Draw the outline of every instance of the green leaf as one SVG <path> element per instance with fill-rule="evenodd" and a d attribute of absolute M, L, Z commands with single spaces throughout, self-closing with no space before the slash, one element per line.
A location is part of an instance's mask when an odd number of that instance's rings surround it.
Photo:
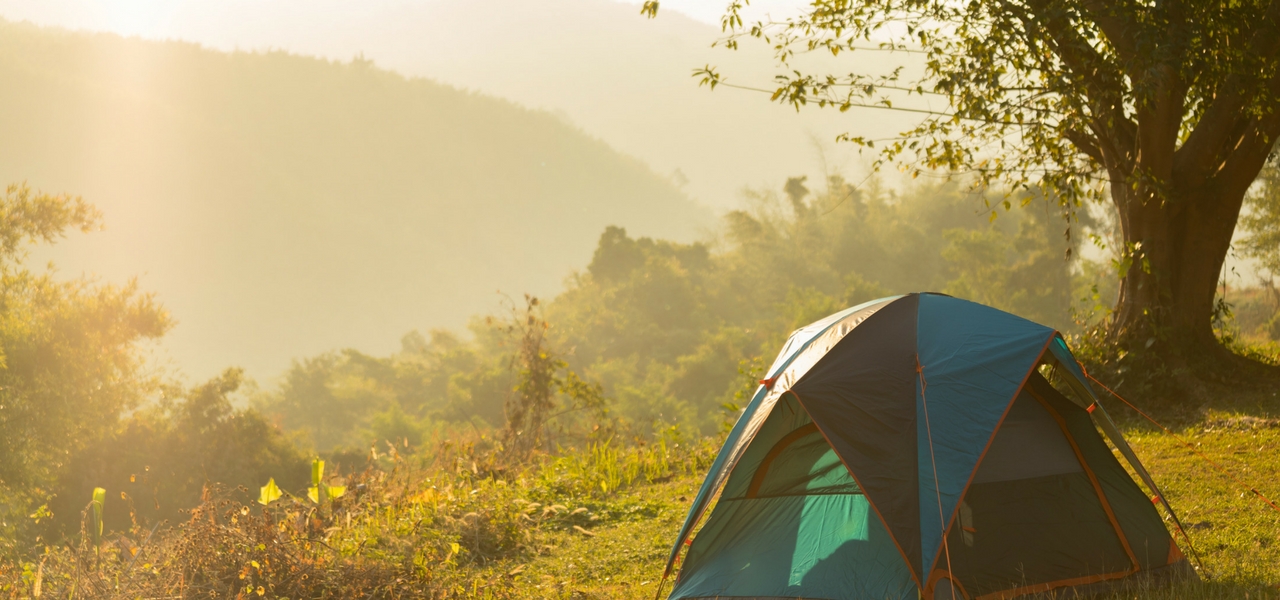
<path fill-rule="evenodd" d="M 312 463 L 311 475 L 312 485 L 317 486 L 321 484 L 323 478 L 324 468 L 324 461 L 318 458 L 315 458 Z"/>
<path fill-rule="evenodd" d="M 94 519 L 94 530 L 96 539 L 100 540 L 103 534 L 103 509 L 105 501 L 105 488 L 97 487 L 93 489 L 92 498 L 92 504 Z"/>
<path fill-rule="evenodd" d="M 307 496 L 313 503 L 320 504 L 321 500 L 319 494 L 319 486 L 313 486 L 308 488 Z"/>
<path fill-rule="evenodd" d="M 282 497 L 282 492 L 272 478 L 270 478 L 266 485 L 261 487 L 258 502 L 263 505 L 268 505 L 272 502 Z"/>
<path fill-rule="evenodd" d="M 328 496 L 330 499 L 339 498 L 345 494 L 346 486 L 328 486 Z"/>

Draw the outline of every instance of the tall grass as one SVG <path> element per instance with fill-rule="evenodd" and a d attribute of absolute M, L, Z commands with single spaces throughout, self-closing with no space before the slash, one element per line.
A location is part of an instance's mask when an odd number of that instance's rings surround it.
<path fill-rule="evenodd" d="M 156 531 L 142 527 L 98 534 L 99 520 L 87 521 L 78 538 L 65 545 L 41 548 L 23 561 L 0 564 L 0 593 L 9 597 L 279 598 L 514 597 L 509 563 L 529 560 L 546 551 L 545 535 L 561 532 L 590 537 L 594 527 L 636 517 L 636 510 L 621 510 L 611 503 L 619 490 L 697 474 L 711 462 L 717 449 L 714 440 L 681 441 L 670 435 L 651 445 L 626 447 L 606 441 L 514 466 L 494 467 L 493 454 L 475 450 L 484 440 L 453 439 L 415 456 L 383 453 L 362 472 L 327 480 L 317 465 L 311 489 L 292 494 L 262 494 L 266 504 L 237 502 L 246 492 L 210 487 L 183 523 Z M 345 494 L 314 494 L 314 488 L 334 489 L 345 483 Z M 95 495 L 94 512 L 108 500 Z"/>

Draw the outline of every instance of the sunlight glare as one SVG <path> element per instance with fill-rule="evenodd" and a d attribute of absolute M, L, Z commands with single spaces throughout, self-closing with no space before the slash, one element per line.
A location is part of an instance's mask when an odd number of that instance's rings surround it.
<path fill-rule="evenodd" d="M 183 2 L 174 0 L 109 0 L 99 5 L 106 22 L 107 29 L 123 35 L 136 35 L 149 38 L 162 37 L 172 17 L 182 6 Z"/>

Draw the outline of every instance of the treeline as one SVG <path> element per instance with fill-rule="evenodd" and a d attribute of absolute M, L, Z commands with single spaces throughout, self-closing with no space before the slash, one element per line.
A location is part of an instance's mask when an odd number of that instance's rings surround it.
<path fill-rule="evenodd" d="M 644 440 L 672 425 L 691 435 L 716 432 L 754 388 L 760 372 L 792 330 L 848 306 L 887 295 L 923 290 L 936 290 L 996 306 L 1070 332 L 1096 316 L 1095 306 L 1109 304 L 1115 289 L 1110 267 L 1079 258 L 1088 234 L 1104 228 L 1082 211 L 1065 221 L 1056 203 L 1029 195 L 1022 210 L 989 210 L 981 197 L 956 184 L 923 184 L 901 194 L 873 184 L 860 190 L 838 176 L 811 188 L 804 178 L 791 179 L 778 190 L 758 190 L 747 195 L 749 208 L 728 213 L 709 241 L 687 244 L 632 236 L 624 229 L 610 226 L 602 234 L 589 265 L 569 278 L 563 292 L 531 310 L 549 323 L 546 347 L 564 359 L 568 370 L 602 386 L 611 425 L 622 435 Z M 474 318 L 466 336 L 446 329 L 405 335 L 399 352 L 379 357 L 348 349 L 297 360 L 275 389 L 257 394 L 253 405 L 288 429 L 302 432 L 309 446 L 321 452 L 358 452 L 374 439 L 416 444 L 438 432 L 502 427 L 514 383 L 510 360 L 514 342 L 496 326 L 512 321 L 505 312 L 495 318 Z"/>
<path fill-rule="evenodd" d="M 995 203 L 957 183 L 923 183 L 899 193 L 871 182 L 860 189 L 837 175 L 811 189 L 805 178 L 793 178 L 777 189 L 749 191 L 745 209 L 728 213 L 708 241 L 689 244 L 632 236 L 618 226 L 605 229 L 586 269 L 570 276 L 562 293 L 532 310 L 548 322 L 547 349 L 563 357 L 567 370 L 601 386 L 612 430 L 641 441 L 673 426 L 689 435 L 713 433 L 731 420 L 790 331 L 839 310 L 878 297 L 924 290 L 938 291 L 994 306 L 1059 329 L 1084 345 L 1100 343 L 1101 325 L 1115 303 L 1119 270 L 1142 267 L 1117 260 L 1115 223 L 1080 207 L 1066 216 L 1055 200 L 1031 194 Z M 503 426 L 516 377 L 511 360 L 515 342 L 500 327 L 521 315 L 518 305 L 496 317 L 473 319 L 465 335 L 443 329 L 405 335 L 399 352 L 378 357 L 347 349 L 295 361 L 276 389 L 256 394 L 254 406 L 303 438 L 315 451 L 351 453 L 376 440 L 415 444 L 460 428 L 491 429 Z M 1215 319 L 1220 338 L 1239 352 L 1255 352 L 1247 346 L 1280 342 L 1280 292 L 1273 284 L 1280 258 L 1280 161 L 1271 161 L 1250 198 L 1240 253 L 1256 260 L 1265 284 L 1257 288 L 1224 287 Z"/>

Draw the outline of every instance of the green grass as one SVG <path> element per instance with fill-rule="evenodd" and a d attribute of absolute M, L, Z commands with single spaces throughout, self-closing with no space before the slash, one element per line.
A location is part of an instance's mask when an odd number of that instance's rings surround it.
<path fill-rule="evenodd" d="M 1207 575 L 1202 582 L 1155 590 L 1137 590 L 1113 598 L 1209 599 L 1280 598 L 1280 514 L 1214 471 L 1170 436 L 1143 428 L 1130 428 L 1126 435 L 1176 509 L 1204 563 Z M 595 529 L 592 537 L 558 532 L 552 539 L 553 548 L 527 562 L 510 586 L 517 597 L 560 598 L 652 599 L 672 540 L 701 479 L 689 478 L 639 489 L 618 496 L 619 503 L 641 497 L 662 507 L 654 519 L 622 522 Z M 1231 472 L 1274 497 L 1280 494 L 1280 423 L 1248 417 L 1215 415 L 1204 426 L 1177 432 Z"/>
<path fill-rule="evenodd" d="M 1172 436 L 1149 428 L 1132 428 L 1125 434 L 1174 507 L 1205 567 L 1201 585 L 1187 585 L 1157 596 L 1171 598 L 1244 598 L 1280 598 L 1280 511 L 1275 511 L 1235 481 L 1223 475 Z M 1280 421 L 1235 414 L 1212 413 L 1203 423 L 1174 432 L 1231 474 L 1275 500 L 1280 496 Z M 1186 553 L 1185 540 L 1177 538 Z"/>
<path fill-rule="evenodd" d="M 0 565 L 0 596 L 31 597 L 38 579 L 43 597 L 166 597 L 273 598 L 350 597 L 416 597 L 653 599 L 670 544 L 716 450 L 716 439 L 692 443 L 626 448 L 605 446 L 543 459 L 526 467 L 504 470 L 477 459 L 468 445 L 453 443 L 440 447 L 430 461 L 399 459 L 346 481 L 349 493 L 329 506 L 319 508 L 304 498 L 285 498 L 264 509 L 212 499 L 183 525 L 148 540 L 146 529 L 108 534 L 97 552 L 88 534 L 77 544 L 42 550 L 25 561 Z M 1280 598 L 1280 514 L 1213 470 L 1170 436 L 1131 422 L 1125 433 L 1179 513 L 1205 566 L 1204 581 L 1161 590 L 1136 590 L 1113 598 Z M 1202 419 L 1177 431 L 1213 460 L 1272 497 L 1280 496 L 1280 421 L 1230 412 L 1212 410 Z"/>
<path fill-rule="evenodd" d="M 683 521 L 689 504 L 701 482 L 700 478 L 688 477 L 679 480 L 631 491 L 616 498 L 615 506 L 646 506 L 644 516 L 594 529 L 589 536 L 575 531 L 561 531 L 548 536 L 548 550 L 524 565 L 520 573 L 513 577 L 512 587 L 519 597 L 540 598 L 653 598 L 675 534 Z"/>

